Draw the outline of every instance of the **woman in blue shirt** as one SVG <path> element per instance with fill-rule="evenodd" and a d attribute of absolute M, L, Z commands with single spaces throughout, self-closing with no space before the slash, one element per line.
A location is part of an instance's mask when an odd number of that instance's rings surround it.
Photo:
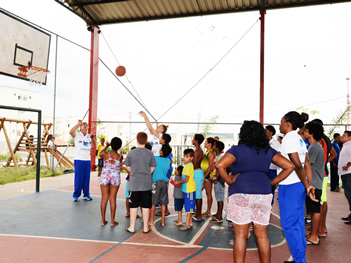
<path fill-rule="evenodd" d="M 249 223 L 254 222 L 254 232 L 258 245 L 259 258 L 261 262 L 270 262 L 271 253 L 268 235 L 268 228 L 271 211 L 272 192 L 271 191 L 271 183 L 268 177 L 269 167 L 272 162 L 284 170 L 275 178 L 274 182 L 276 183 L 284 179 L 293 171 L 294 167 L 292 163 L 270 147 L 264 127 L 259 122 L 253 121 L 244 121 L 240 131 L 238 145 L 231 147 L 217 164 L 217 170 L 221 176 L 229 186 L 228 211 L 228 219 L 234 222 L 234 226 L 235 240 L 233 250 L 234 262 L 245 262 L 247 234 L 249 230 Z M 228 175 L 225 170 L 229 166 L 232 171 L 232 175 Z"/>

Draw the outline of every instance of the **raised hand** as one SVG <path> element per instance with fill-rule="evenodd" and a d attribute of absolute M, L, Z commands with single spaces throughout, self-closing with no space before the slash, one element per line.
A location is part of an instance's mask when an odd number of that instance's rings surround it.
<path fill-rule="evenodd" d="M 140 111 L 139 114 L 141 116 L 145 118 L 146 117 L 146 113 L 144 111 Z"/>

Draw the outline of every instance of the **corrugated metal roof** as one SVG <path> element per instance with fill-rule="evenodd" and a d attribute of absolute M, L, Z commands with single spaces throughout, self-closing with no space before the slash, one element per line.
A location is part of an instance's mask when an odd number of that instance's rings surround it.
<path fill-rule="evenodd" d="M 350 2 L 351 0 L 260 0 L 54 0 L 64 6 L 83 19 L 89 25 L 102 25 L 107 24 L 150 20 L 205 15 L 227 13 L 251 11 L 263 9 L 271 9 L 297 7 L 314 5 L 340 3 L 343 2 Z"/>

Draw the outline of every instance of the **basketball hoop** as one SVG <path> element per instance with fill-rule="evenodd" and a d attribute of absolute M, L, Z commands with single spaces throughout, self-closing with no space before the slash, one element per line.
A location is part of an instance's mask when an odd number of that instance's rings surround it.
<path fill-rule="evenodd" d="M 32 66 L 21 66 L 23 67 L 19 67 L 19 71 L 18 76 L 29 79 L 31 85 L 41 85 L 43 84 L 47 75 L 50 71 L 46 69 L 38 67 Z"/>

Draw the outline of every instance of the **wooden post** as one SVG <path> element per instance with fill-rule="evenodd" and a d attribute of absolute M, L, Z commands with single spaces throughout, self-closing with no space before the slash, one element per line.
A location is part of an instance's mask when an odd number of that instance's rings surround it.
<path fill-rule="evenodd" d="M 23 138 L 25 134 L 24 130 L 16 145 L 13 151 L 15 155 L 15 152 L 16 154 L 18 148 L 20 145 Z M 32 121 L 27 122 L 21 121 L 18 122 L 27 123 L 26 128 L 28 129 L 32 122 Z M 11 161 L 12 157 L 10 156 L 8 161 L 7 162 L 6 166 L 9 166 Z M 13 120 L 11 121 L 15 121 L 17 120 Z"/>
<path fill-rule="evenodd" d="M 3 118 L 2 121 L 2 125 L 1 125 L 3 129 L 5 137 L 7 142 L 11 157 L 14 163 L 14 166 L 17 168 L 18 167 L 16 159 L 13 151 L 12 148 L 9 138 L 7 134 L 7 132 L 4 124 L 5 120 L 5 118 Z"/>
<path fill-rule="evenodd" d="M 33 150 L 33 141 L 31 141 L 25 124 L 23 124 L 24 130 L 25 133 L 27 138 L 29 150 L 31 156 L 33 160 L 35 167 L 37 164 L 37 162 L 36 157 Z"/>

